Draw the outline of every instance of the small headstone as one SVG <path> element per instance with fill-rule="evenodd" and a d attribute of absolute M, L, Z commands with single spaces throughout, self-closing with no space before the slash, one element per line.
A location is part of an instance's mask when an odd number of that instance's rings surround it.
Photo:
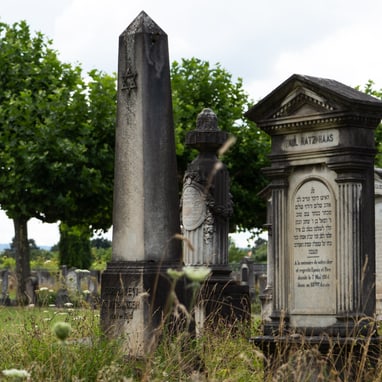
<path fill-rule="evenodd" d="M 78 289 L 78 275 L 74 269 L 68 271 L 65 277 L 65 282 L 66 286 L 69 291 L 76 292 Z"/>

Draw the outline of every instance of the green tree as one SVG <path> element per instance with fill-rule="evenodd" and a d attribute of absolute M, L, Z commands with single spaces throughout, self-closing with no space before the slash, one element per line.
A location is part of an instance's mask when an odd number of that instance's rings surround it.
<path fill-rule="evenodd" d="M 375 159 L 375 166 L 381 168 L 382 166 L 382 124 L 379 124 L 375 131 L 375 141 L 377 152 Z M 375 83 L 371 80 L 369 80 L 365 85 L 363 90 L 362 91 L 366 93 L 382 100 L 382 89 L 376 90 L 374 87 Z M 360 86 L 356 86 L 357 90 L 361 90 Z"/>
<path fill-rule="evenodd" d="M 234 215 L 230 222 L 233 229 L 247 229 L 252 230 L 261 229 L 265 221 L 265 202 L 256 195 L 266 186 L 267 181 L 261 170 L 268 163 L 266 154 L 268 153 L 270 141 L 268 136 L 257 128 L 252 122 L 243 119 L 243 115 L 253 103 L 243 89 L 243 84 L 240 78 L 234 81 L 231 74 L 222 68 L 219 63 L 212 67 L 208 62 L 194 58 L 189 59 L 183 59 L 181 63 L 174 61 L 171 67 L 171 71 L 174 117 L 179 178 L 180 182 L 188 163 L 194 158 L 195 152 L 185 146 L 185 137 L 187 133 L 195 128 L 197 115 L 206 107 L 210 108 L 217 114 L 219 127 L 235 136 L 237 140 L 235 145 L 225 154 L 223 161 L 229 170 L 231 181 L 231 191 L 234 203 Z"/>
<path fill-rule="evenodd" d="M 91 229 L 107 229 L 111 223 L 111 205 L 113 181 L 113 161 L 115 102 L 115 77 L 92 71 L 87 82 L 82 79 L 80 67 L 61 63 L 49 40 L 41 32 L 32 36 L 26 22 L 20 22 L 10 26 L 0 22 L 0 206 L 14 222 L 16 252 L 17 296 L 20 303 L 26 302 L 26 283 L 30 273 L 27 221 L 33 217 L 49 222 L 60 220 L 69 226 L 86 225 Z"/>
<path fill-rule="evenodd" d="M 92 256 L 90 243 L 91 231 L 88 226 L 85 225 L 69 226 L 62 222 L 59 227 L 60 231 L 59 251 L 60 265 L 66 265 L 68 268 L 89 269 L 92 262 Z"/>

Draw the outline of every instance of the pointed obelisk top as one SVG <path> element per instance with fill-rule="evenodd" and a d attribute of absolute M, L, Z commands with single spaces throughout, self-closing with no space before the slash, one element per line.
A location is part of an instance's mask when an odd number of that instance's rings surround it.
<path fill-rule="evenodd" d="M 174 235 L 180 232 L 179 205 L 173 115 L 172 106 L 170 72 L 167 35 L 156 25 L 146 13 L 141 12 L 120 37 L 119 43 L 117 121 L 116 132 L 113 228 L 113 261 L 179 261 L 181 257 L 180 240 L 173 240 Z"/>
<path fill-rule="evenodd" d="M 133 34 L 144 33 L 166 35 L 166 33 L 152 20 L 150 16 L 148 16 L 146 12 L 142 11 L 140 13 L 131 23 L 126 29 L 123 33 L 124 34 Z"/>

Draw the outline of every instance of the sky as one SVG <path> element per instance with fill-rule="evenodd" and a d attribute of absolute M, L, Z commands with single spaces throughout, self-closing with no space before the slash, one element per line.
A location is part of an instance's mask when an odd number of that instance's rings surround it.
<path fill-rule="evenodd" d="M 25 19 L 33 31 L 39 31 L 53 40 L 53 47 L 59 52 L 61 61 L 81 65 L 85 73 L 94 68 L 108 73 L 117 72 L 118 37 L 143 9 L 168 34 L 170 61 L 194 57 L 208 61 L 212 64 L 218 63 L 232 75 L 234 80 L 242 78 L 244 88 L 254 102 L 259 101 L 294 73 L 334 79 L 352 87 L 365 85 L 368 80 L 373 80 L 377 90 L 382 89 L 382 68 L 381 29 L 382 0 L 322 0 L 318 1 L 298 0 L 237 0 L 233 1 L 211 0 L 58 0 L 0 0 L 0 21 L 10 24 Z M 47 225 L 34 220 L 29 223 L 29 237 L 35 239 L 37 245 L 53 245 L 59 240 L 57 225 Z M 0 210 L 0 243 L 9 243 L 14 235 L 12 222 L 7 220 L 4 212 Z M 238 246 L 246 243 L 238 238 Z"/>

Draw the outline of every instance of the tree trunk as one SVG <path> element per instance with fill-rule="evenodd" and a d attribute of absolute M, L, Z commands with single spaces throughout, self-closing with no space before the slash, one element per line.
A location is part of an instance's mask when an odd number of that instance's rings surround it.
<path fill-rule="evenodd" d="M 18 305 L 24 305 L 30 303 L 30 298 L 28 298 L 28 294 L 27 287 L 30 280 L 31 273 L 30 266 L 29 248 L 27 226 L 28 219 L 24 218 L 14 218 L 13 220 L 15 232 L 15 256 L 16 264 L 17 292 L 16 296 Z"/>

